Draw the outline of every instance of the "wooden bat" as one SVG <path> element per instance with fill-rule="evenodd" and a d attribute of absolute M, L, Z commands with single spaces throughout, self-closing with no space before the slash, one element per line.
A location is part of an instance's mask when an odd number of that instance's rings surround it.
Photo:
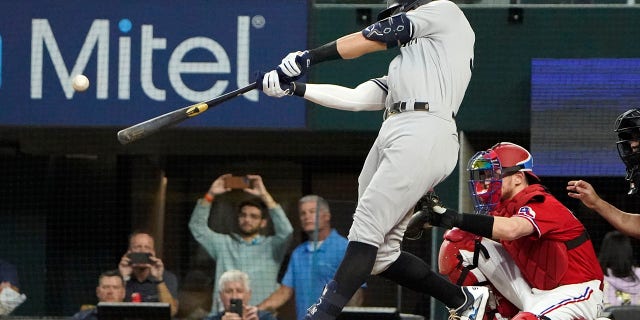
<path fill-rule="evenodd" d="M 201 114 L 207 110 L 226 101 L 230 100 L 247 92 L 257 88 L 257 83 L 255 82 L 246 86 L 224 94 L 213 99 L 175 110 L 146 121 L 134 125 L 119 131 L 117 135 L 118 141 L 124 145 L 143 138 L 152 134 L 162 129 L 179 123 L 187 119 Z"/>

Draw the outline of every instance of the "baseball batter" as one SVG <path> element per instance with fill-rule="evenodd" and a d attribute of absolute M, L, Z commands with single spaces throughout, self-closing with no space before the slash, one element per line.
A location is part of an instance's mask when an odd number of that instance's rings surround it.
<path fill-rule="evenodd" d="M 540 184 L 540 179 L 532 172 L 533 160 L 531 154 L 520 146 L 512 143 L 502 142 L 485 151 L 479 152 L 471 158 L 468 167 L 471 174 L 470 187 L 476 204 L 477 214 L 459 214 L 436 203 L 426 207 L 412 219 L 410 224 L 423 223 L 450 228 L 456 227 L 483 237 L 482 244 L 490 254 L 480 255 L 477 266 L 499 292 L 522 311 L 514 316 L 511 320 L 564 320 L 595 319 L 602 309 L 602 294 L 603 274 L 590 239 L 582 223 Z M 461 251 L 466 262 L 473 262 L 473 252 Z"/>
<path fill-rule="evenodd" d="M 348 300 L 370 274 L 378 274 L 417 291 L 432 295 L 451 308 L 451 317 L 458 319 L 481 319 L 488 293 L 485 287 L 459 287 L 433 272 L 423 260 L 401 250 L 401 244 L 410 214 L 416 203 L 425 193 L 447 177 L 456 165 L 459 145 L 454 117 L 458 111 L 471 76 L 473 66 L 475 34 L 463 13 L 454 3 L 446 0 L 426 1 L 388 1 L 388 8 L 378 16 L 379 21 L 359 32 L 347 35 L 318 48 L 287 55 L 277 69 L 268 73 L 261 79 L 262 89 L 269 96 L 297 95 L 326 107 L 350 111 L 377 110 L 385 109 L 385 120 L 367 157 L 359 179 L 359 197 L 346 253 L 332 281 L 328 283 L 319 301 L 308 309 L 307 319 L 334 319 Z M 286 82 L 305 73 L 310 66 L 326 60 L 356 58 L 368 53 L 398 47 L 400 52 L 389 65 L 388 75 L 362 83 L 354 89 L 333 85 Z"/>

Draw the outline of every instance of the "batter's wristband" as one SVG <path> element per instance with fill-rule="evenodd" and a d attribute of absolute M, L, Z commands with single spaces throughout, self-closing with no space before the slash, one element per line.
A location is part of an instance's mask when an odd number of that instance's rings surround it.
<path fill-rule="evenodd" d="M 489 215 L 475 214 L 471 214 L 463 213 L 460 218 L 457 226 L 461 229 L 486 238 L 492 238 L 492 234 L 494 221 L 494 217 Z"/>
<path fill-rule="evenodd" d="M 304 95 L 306 91 L 306 85 L 305 83 L 297 82 L 293 82 L 293 95 L 304 97 Z"/>
<path fill-rule="evenodd" d="M 342 59 L 337 49 L 337 44 L 336 40 L 314 49 L 308 50 L 310 62 L 311 65 L 319 63 L 325 61 L 333 60 Z"/>

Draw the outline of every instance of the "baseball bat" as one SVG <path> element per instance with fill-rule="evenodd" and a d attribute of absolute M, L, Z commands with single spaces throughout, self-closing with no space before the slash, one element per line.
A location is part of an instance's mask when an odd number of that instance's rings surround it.
<path fill-rule="evenodd" d="M 179 123 L 187 119 L 201 114 L 207 110 L 226 101 L 230 100 L 247 92 L 257 88 L 257 83 L 254 82 L 246 86 L 230 92 L 226 93 L 211 100 L 205 101 L 169 112 L 151 119 L 134 125 L 119 131 L 117 134 L 118 141 L 124 145 L 139 140 L 156 132 L 162 129 Z"/>

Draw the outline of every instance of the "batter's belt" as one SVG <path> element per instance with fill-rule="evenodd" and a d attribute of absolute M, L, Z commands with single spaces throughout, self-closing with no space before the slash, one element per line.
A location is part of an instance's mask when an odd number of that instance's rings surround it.
<path fill-rule="evenodd" d="M 404 112 L 411 111 L 429 111 L 429 102 L 402 102 L 397 102 L 392 104 L 391 107 L 385 110 L 384 119 L 392 115 Z"/>

